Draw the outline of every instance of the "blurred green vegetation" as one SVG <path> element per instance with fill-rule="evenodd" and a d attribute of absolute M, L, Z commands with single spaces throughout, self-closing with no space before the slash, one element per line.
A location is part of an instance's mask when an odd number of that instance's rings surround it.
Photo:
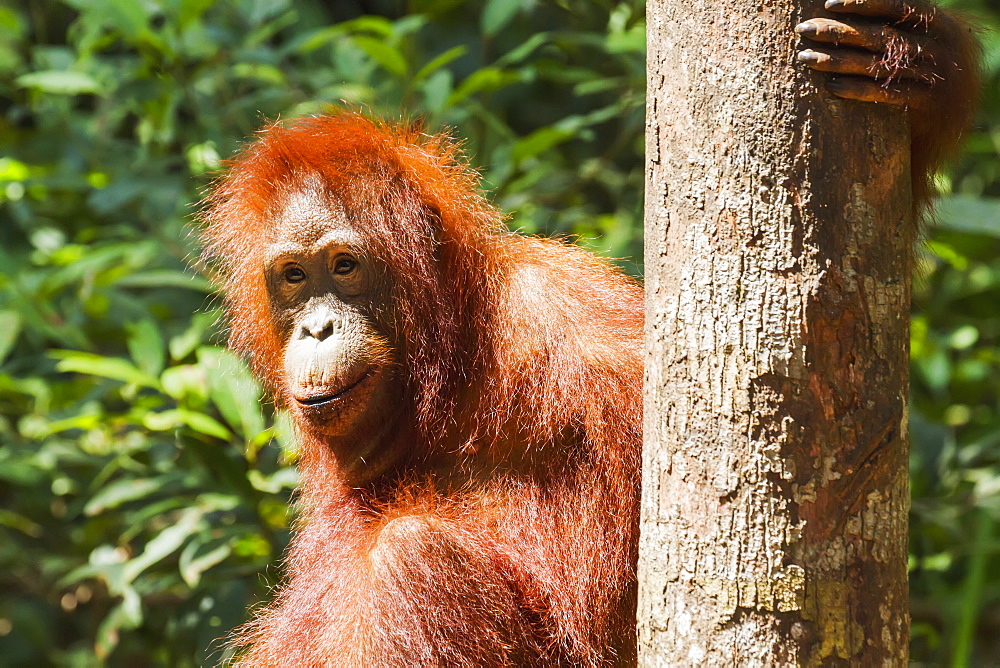
<path fill-rule="evenodd" d="M 421 115 L 429 127 L 455 126 L 497 203 L 522 231 L 577 235 L 584 244 L 640 272 L 645 24 L 640 0 L 364 0 L 324 3 L 317 0 L 41 0 L 0 7 L 0 665 L 206 665 L 224 658 L 219 642 L 279 577 L 276 564 L 288 539 L 294 453 L 288 426 L 266 401 L 241 362 L 226 351 L 217 298 L 205 277 L 189 268 L 197 250 L 190 225 L 201 191 L 229 155 L 267 119 L 311 113 L 338 102 L 389 116 Z M 988 73 L 983 111 L 960 159 L 942 179 L 941 222 L 920 251 L 913 329 L 912 587 L 914 661 L 960 665 L 1000 663 L 1000 198 L 1000 42 L 986 32 Z M 950 2 L 996 24 L 1000 15 L 982 0 Z"/>

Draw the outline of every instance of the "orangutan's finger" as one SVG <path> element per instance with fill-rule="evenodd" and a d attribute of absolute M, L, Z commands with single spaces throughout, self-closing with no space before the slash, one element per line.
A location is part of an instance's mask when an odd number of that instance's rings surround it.
<path fill-rule="evenodd" d="M 888 85 L 882 85 L 869 78 L 848 76 L 835 78 L 827 82 L 826 87 L 833 94 L 842 98 L 870 102 L 882 103 L 905 106 L 909 108 L 925 108 L 929 101 L 929 89 L 927 85 L 915 82 L 899 82 Z"/>
<path fill-rule="evenodd" d="M 879 17 L 899 21 L 916 18 L 928 13 L 932 13 L 933 9 L 926 0 L 826 0 L 824 8 L 834 12 L 856 14 L 862 16 Z"/>

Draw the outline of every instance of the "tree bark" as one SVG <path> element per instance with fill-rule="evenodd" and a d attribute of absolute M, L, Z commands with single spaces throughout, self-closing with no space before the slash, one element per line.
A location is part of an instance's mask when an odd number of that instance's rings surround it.
<path fill-rule="evenodd" d="M 908 319 L 913 231 L 907 124 L 901 110 L 835 99 L 822 89 L 824 78 L 795 64 L 795 23 L 822 13 L 822 3 L 785 0 L 723 5 L 716 0 L 652 0 L 648 5 L 647 193 L 646 198 L 647 380 L 640 554 L 639 639 L 641 665 L 773 666 L 812 665 L 905 666 L 908 654 L 907 571 L 907 454 Z"/>

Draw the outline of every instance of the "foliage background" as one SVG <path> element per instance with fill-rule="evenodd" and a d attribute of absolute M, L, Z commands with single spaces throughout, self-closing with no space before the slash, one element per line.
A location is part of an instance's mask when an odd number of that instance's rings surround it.
<path fill-rule="evenodd" d="M 200 193 L 227 157 L 265 120 L 314 112 L 337 100 L 395 118 L 401 109 L 423 116 L 428 127 L 456 126 L 495 200 L 525 232 L 568 234 L 638 273 L 641 244 L 644 25 L 640 0 L 362 0 L 325 3 L 318 0 L 40 0 L 0 7 L 0 665 L 206 665 L 225 658 L 218 642 L 280 576 L 275 566 L 288 538 L 294 453 L 285 422 L 261 398 L 260 388 L 224 346 L 217 301 L 207 278 L 188 268 L 197 252 L 190 225 Z M 988 31 L 984 106 L 964 153 L 941 179 L 940 222 L 921 251 L 913 320 L 913 500 L 911 558 L 914 661 L 931 664 L 976 665 L 1000 664 L 1000 143 L 1000 42 Z M 996 28 L 1000 13 L 982 0 L 952 1 Z"/>

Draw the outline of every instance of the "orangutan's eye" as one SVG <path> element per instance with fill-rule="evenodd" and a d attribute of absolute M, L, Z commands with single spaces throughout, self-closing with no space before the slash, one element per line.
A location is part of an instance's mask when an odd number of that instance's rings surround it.
<path fill-rule="evenodd" d="M 293 265 L 286 268 L 283 272 L 283 278 L 288 283 L 295 284 L 303 282 L 306 278 L 306 273 L 300 266 Z"/>
<path fill-rule="evenodd" d="M 358 263 L 353 258 L 347 257 L 341 257 L 336 260 L 332 272 L 337 275 L 346 275 L 352 273 L 356 268 Z"/>

